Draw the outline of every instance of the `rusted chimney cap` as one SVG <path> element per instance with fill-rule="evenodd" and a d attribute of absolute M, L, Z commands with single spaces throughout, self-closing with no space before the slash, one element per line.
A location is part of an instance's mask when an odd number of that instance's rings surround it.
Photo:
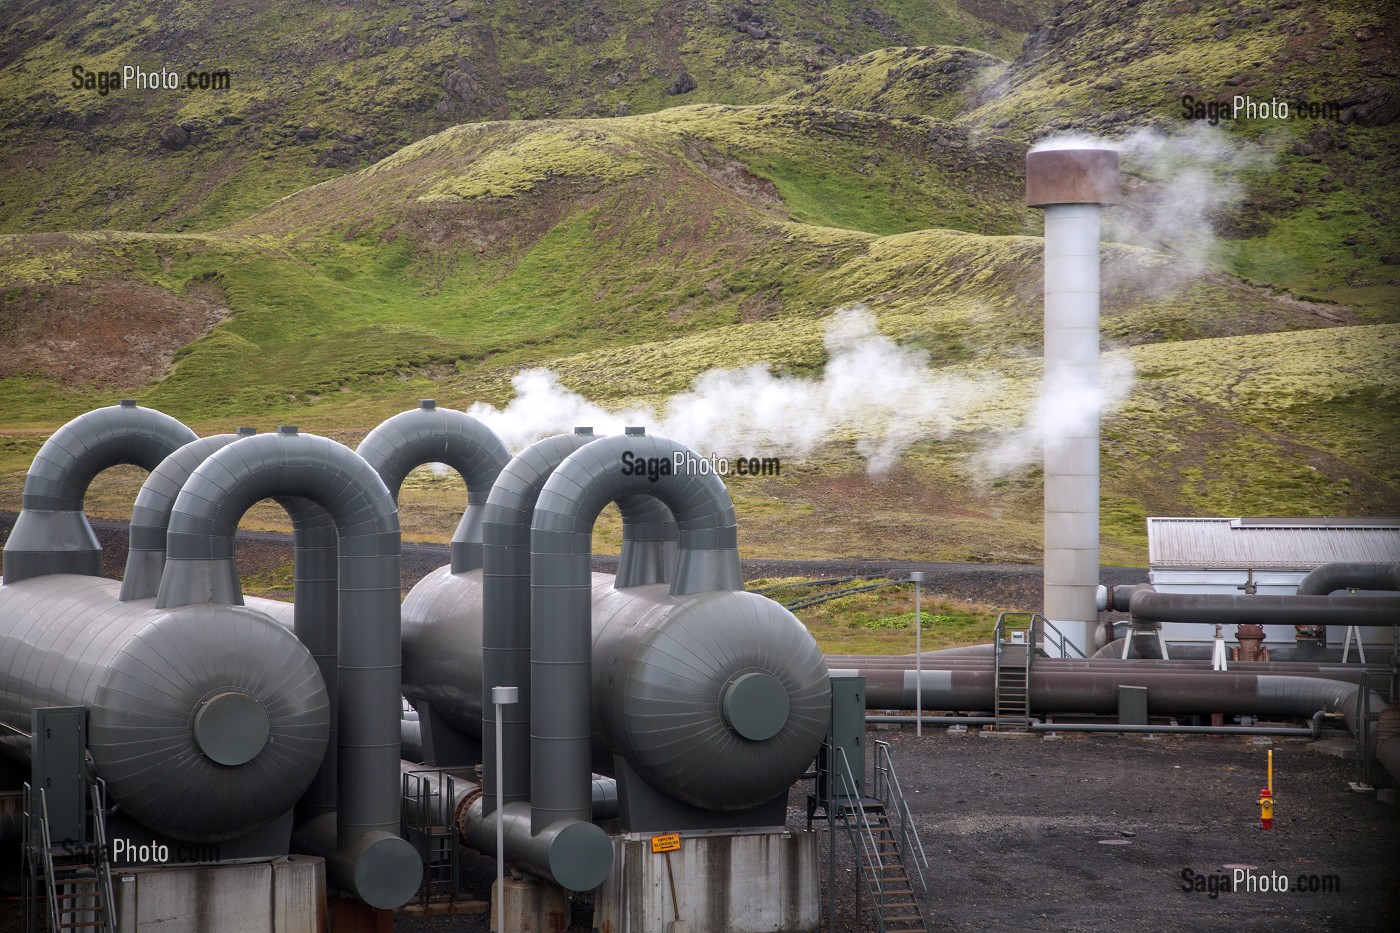
<path fill-rule="evenodd" d="M 1026 202 L 1029 207 L 1044 207 L 1060 204 L 1088 204 L 1111 205 L 1120 202 L 1120 179 L 1118 153 L 1111 149 L 1053 149 L 1027 153 L 1026 161 Z"/>

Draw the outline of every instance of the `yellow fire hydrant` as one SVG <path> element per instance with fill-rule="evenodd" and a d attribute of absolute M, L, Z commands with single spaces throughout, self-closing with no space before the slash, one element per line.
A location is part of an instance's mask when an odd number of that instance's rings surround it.
<path fill-rule="evenodd" d="M 1261 809 L 1261 829 L 1268 829 L 1272 827 L 1274 811 L 1274 802 L 1272 774 L 1272 749 L 1268 753 L 1268 786 L 1262 789 L 1257 802 Z"/>

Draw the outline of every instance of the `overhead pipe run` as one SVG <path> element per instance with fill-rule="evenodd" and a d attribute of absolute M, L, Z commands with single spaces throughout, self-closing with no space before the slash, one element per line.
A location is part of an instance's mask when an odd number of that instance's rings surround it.
<path fill-rule="evenodd" d="M 1297 592 L 1298 596 L 1327 595 L 1343 590 L 1400 591 L 1400 563 L 1331 562 L 1320 566 L 1308 573 L 1298 585 Z"/>
<path fill-rule="evenodd" d="M 1044 340 L 1043 395 L 1092 398 L 1093 417 L 1057 422 L 1045 433 L 1044 452 L 1044 612 L 1086 656 L 1098 646 L 1098 618 L 1093 599 L 1099 571 L 1099 496 L 1100 208 L 1120 201 L 1118 155 L 1110 149 L 1063 149 L 1027 153 L 1026 204 L 1045 209 Z"/>
<path fill-rule="evenodd" d="M 501 470 L 511 458 L 507 448 L 497 435 L 475 418 L 455 410 L 438 408 L 434 400 L 424 399 L 417 408 L 396 415 L 386 420 L 367 435 L 355 451 L 378 472 L 396 501 L 402 483 L 411 470 L 429 463 L 442 463 L 456 470 L 468 487 L 468 504 L 450 540 L 451 573 L 459 573 L 482 567 L 482 517 L 487 497 Z"/>
<path fill-rule="evenodd" d="M 336 880 L 373 907 L 398 907 L 414 895 L 421 879 L 421 862 L 412 846 L 398 838 L 400 716 L 400 532 L 394 500 L 378 474 L 354 452 L 331 440 L 282 427 L 277 434 L 248 438 L 219 450 L 202 463 L 189 478 L 173 506 L 167 539 L 167 562 L 156 603 L 161 609 L 203 603 L 229 605 L 240 599 L 234 543 L 237 522 L 250 506 L 263 499 L 294 497 L 309 500 L 329 513 L 338 534 L 338 659 L 332 718 L 337 730 L 336 858 L 327 862 Z M 368 882 L 364 866 L 372 866 L 373 883 Z"/>
<path fill-rule="evenodd" d="M 1110 610 L 1129 612 L 1134 623 L 1261 624 L 1388 626 L 1400 626 L 1400 595 L 1312 595 L 1296 596 L 1274 595 L 1200 594 L 1160 593 L 1145 583 L 1129 587 L 1100 588 L 1099 604 Z"/>
<path fill-rule="evenodd" d="M 138 407 L 134 401 L 124 399 L 119 405 L 93 410 L 68 422 L 44 443 L 27 473 L 22 496 L 22 507 L 4 547 L 4 583 L 15 583 L 41 575 L 62 573 L 98 576 L 101 572 L 101 547 L 83 511 L 85 494 L 93 478 L 108 467 L 131 463 L 152 471 L 175 450 L 197 439 L 197 435 L 179 421 L 156 410 Z"/>

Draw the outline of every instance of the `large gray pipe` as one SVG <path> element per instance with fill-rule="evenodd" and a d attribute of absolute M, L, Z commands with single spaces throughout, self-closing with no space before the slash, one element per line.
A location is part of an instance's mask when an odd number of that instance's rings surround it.
<path fill-rule="evenodd" d="M 1148 710 L 1160 714 L 1226 714 L 1308 717 L 1320 710 L 1341 713 L 1354 735 L 1360 727 L 1360 687 L 1355 683 L 1315 677 L 1230 672 L 1126 671 L 1035 671 L 1030 676 L 1029 697 L 1032 710 L 1108 714 L 1116 712 L 1119 686 L 1147 687 Z M 986 711 L 994 708 L 994 675 L 993 671 L 946 670 L 924 671 L 922 681 L 923 709 Z M 916 671 L 833 669 L 832 674 L 851 674 L 867 678 L 867 709 L 914 709 L 916 700 Z M 1378 728 L 1370 734 L 1376 758 L 1395 780 L 1400 781 L 1400 735 Z M 1372 690 L 1367 700 L 1372 711 L 1384 709 L 1386 699 Z"/>
<path fill-rule="evenodd" d="M 101 574 L 101 547 L 83 511 L 85 493 L 94 476 L 111 466 L 130 463 L 152 470 L 178 448 L 196 439 L 195 433 L 172 417 L 124 399 L 119 405 L 91 411 L 65 424 L 42 446 L 28 472 L 23 489 L 22 507 L 4 547 L 4 580 L 10 584 L 45 574 L 64 573 L 96 576 Z"/>
<path fill-rule="evenodd" d="M 1319 709 L 1346 713 L 1359 688 L 1353 683 L 1319 677 L 1208 671 L 1175 671 L 1158 669 L 1143 671 L 1106 670 L 1032 671 L 1030 679 L 1031 709 L 1069 713 L 1116 714 L 1119 686 L 1147 687 L 1149 710 L 1161 714 L 1205 714 L 1214 712 L 1308 717 Z M 923 672 L 924 709 L 984 712 L 994 707 L 994 675 L 992 671 L 943 670 Z M 867 679 L 867 709 L 914 709 L 916 672 L 876 669 L 850 671 Z M 1384 707 L 1384 700 L 1373 693 L 1372 710 Z"/>
<path fill-rule="evenodd" d="M 1099 572 L 1099 389 L 1100 207 L 1119 202 L 1118 153 L 1107 149 L 1068 149 L 1033 152 L 1026 155 L 1027 206 L 1045 208 L 1044 337 L 1043 398 L 1064 400 L 1045 413 L 1044 477 L 1044 611 L 1087 656 L 1096 647 L 1098 615 L 1093 600 Z"/>
<path fill-rule="evenodd" d="M 502 728 L 507 755 L 504 765 L 505 802 L 527 800 L 530 786 L 530 527 L 538 495 L 551 474 L 571 453 L 599 438 L 589 428 L 579 427 L 573 433 L 544 439 L 525 449 L 502 470 L 491 493 L 483 517 L 484 544 L 481 607 L 483 616 L 481 699 L 464 708 L 456 697 L 436 696 L 441 708 L 464 723 L 464 731 L 476 735 L 473 724 L 480 721 L 483 756 L 484 811 L 488 815 L 495 809 L 495 706 L 489 701 L 492 686 L 517 686 L 519 702 L 505 709 Z M 670 509 L 650 495 L 631 495 L 617 501 L 624 529 L 616 586 L 621 588 L 668 581 L 675 560 L 678 531 Z M 432 612 L 405 637 L 416 643 L 446 638 L 447 642 L 427 652 L 439 659 L 453 656 L 453 632 L 432 632 Z M 450 598 L 448 580 L 425 578 L 408 598 L 413 607 Z M 417 685 L 445 684 L 449 680 L 427 669 L 439 663 L 425 656 L 423 675 L 413 678 Z M 470 612 L 471 594 L 455 585 L 456 597 L 464 601 L 454 617 Z"/>
<path fill-rule="evenodd" d="M 1131 594 L 1129 610 L 1135 622 L 1161 623 L 1278 624 L 1306 625 L 1313 624 L 1371 626 L 1400 626 L 1400 596 L 1310 596 L 1160 593 L 1139 585 Z"/>
<path fill-rule="evenodd" d="M 502 710 L 502 740 L 507 752 L 503 765 L 505 803 L 529 799 L 531 698 L 530 689 L 530 526 L 539 492 L 556 467 L 573 452 L 599 438 L 583 426 L 571 434 L 546 438 L 526 448 L 504 467 L 489 495 L 483 517 L 482 630 L 482 673 L 480 707 L 476 719 L 482 723 L 484 805 L 488 815 L 494 810 L 496 799 L 495 706 L 489 701 L 493 686 L 517 687 L 518 702 Z"/>
<path fill-rule="evenodd" d="M 451 539 L 451 573 L 459 573 L 482 567 L 482 515 L 487 497 L 500 471 L 510 459 L 510 454 L 502 441 L 480 421 L 459 411 L 438 408 L 432 399 L 423 399 L 418 408 L 392 416 L 370 432 L 357 448 L 357 453 L 374 467 L 396 500 L 403 481 L 411 470 L 428 463 L 440 462 L 456 470 L 468 487 L 468 504 Z"/>
<path fill-rule="evenodd" d="M 290 632 L 264 614 L 241 606 L 199 605 L 157 610 L 151 599 L 118 601 L 118 583 L 101 577 L 55 574 L 0 586 L 0 734 L 26 734 L 33 707 L 81 706 L 89 710 L 89 750 L 97 773 L 105 780 L 113 803 L 139 824 L 178 840 L 213 843 L 253 832 L 290 810 L 315 776 L 327 746 L 331 701 L 312 659 Z M 28 742 L 4 743 L 0 748 L 28 760 Z"/>
<path fill-rule="evenodd" d="M 338 536 L 333 519 L 325 509 L 308 499 L 293 497 L 278 497 L 292 522 L 294 547 L 294 607 L 276 600 L 242 600 L 241 593 L 236 601 L 252 606 L 285 624 L 289 621 L 299 640 L 313 656 L 330 696 L 335 696 L 337 655 L 336 603 Z M 237 434 L 224 434 L 198 439 L 176 450 L 152 471 L 137 495 L 130 526 L 128 560 L 120 597 L 124 601 L 156 597 L 165 568 L 167 531 L 175 502 L 186 481 L 209 456 L 240 438 L 256 436 L 255 428 L 240 428 Z M 335 809 L 336 729 L 332 722 L 328 749 L 317 775 L 298 805 L 297 823 Z"/>
<path fill-rule="evenodd" d="M 331 440 L 282 427 L 277 434 L 249 438 L 215 452 L 190 476 L 175 503 L 167 537 L 167 563 L 156 604 L 163 608 L 202 603 L 231 604 L 240 598 L 233 541 L 238 519 L 260 499 L 294 497 L 313 501 L 332 517 L 338 534 L 338 661 L 333 720 L 337 723 L 337 769 L 336 848 L 341 860 L 329 863 L 338 882 L 375 907 L 398 907 L 413 896 L 421 879 L 421 863 L 411 845 L 398 839 L 398 773 L 401 706 L 399 654 L 400 636 L 400 533 L 394 500 L 375 470 L 351 450 Z M 363 871 L 340 872 L 336 865 L 359 865 L 362 856 L 374 865 L 375 884 L 365 885 Z"/>
<path fill-rule="evenodd" d="M 251 436 L 256 433 L 253 429 L 239 429 L 239 433 L 215 435 L 194 440 L 173 451 L 152 470 L 139 491 L 133 507 L 129 528 L 127 561 L 121 589 L 121 601 L 156 597 L 164 570 L 166 555 L 166 537 L 170 515 L 183 484 L 200 464 L 216 451 L 244 436 Z"/>
<path fill-rule="evenodd" d="M 1400 563 L 1331 562 L 1320 566 L 1308 573 L 1298 585 L 1297 595 L 1329 595 L 1340 590 L 1400 591 Z"/>
<path fill-rule="evenodd" d="M 737 526 L 727 490 L 718 476 L 674 473 L 658 476 L 635 464 L 676 462 L 675 454 L 692 461 L 700 459 L 688 448 L 665 438 L 631 435 L 600 440 L 580 448 L 563 461 L 546 482 L 535 506 L 531 532 L 531 692 L 532 722 L 531 835 L 538 835 L 561 821 L 590 819 L 589 787 L 591 738 L 591 579 L 592 525 L 607 504 L 628 495 L 654 495 L 670 508 L 679 529 L 677 563 L 670 589 L 672 596 L 743 589 L 737 549 Z"/>

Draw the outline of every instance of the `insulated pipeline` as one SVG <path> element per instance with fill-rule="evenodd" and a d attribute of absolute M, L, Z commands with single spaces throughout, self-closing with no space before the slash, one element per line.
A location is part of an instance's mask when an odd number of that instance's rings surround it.
<path fill-rule="evenodd" d="M 713 474 L 670 473 L 657 480 L 628 466 L 640 462 L 672 462 L 675 452 L 694 457 L 693 451 L 665 438 L 630 435 L 599 440 L 578 449 L 554 470 L 538 496 L 531 527 L 531 756 L 531 832 L 536 835 L 560 820 L 589 820 L 591 809 L 586 795 L 591 751 L 591 538 L 594 521 L 607 504 L 628 495 L 653 495 L 669 506 L 679 529 L 678 557 L 670 591 L 673 596 L 743 589 L 737 550 L 737 529 L 732 504 L 722 481 Z"/>
<path fill-rule="evenodd" d="M 93 410 L 67 423 L 43 444 L 26 476 L 22 497 L 22 507 L 4 547 L 5 583 L 16 583 L 39 575 L 61 573 L 97 576 L 101 574 L 101 547 L 84 513 L 84 497 L 93 478 L 108 467 L 131 463 L 152 471 L 175 450 L 197 439 L 193 431 L 169 416 L 126 400 L 119 405 Z"/>
<path fill-rule="evenodd" d="M 480 421 L 459 411 L 438 408 L 433 400 L 423 399 L 417 408 L 393 416 L 371 431 L 355 451 L 376 470 L 396 500 L 405 477 L 411 470 L 428 463 L 443 463 L 457 471 L 467 485 L 468 504 L 451 539 L 451 572 L 458 573 L 482 567 L 482 515 L 488 495 L 501 470 L 511 458 L 502 441 Z"/>
<path fill-rule="evenodd" d="M 366 880 L 363 868 L 373 866 L 372 876 L 397 879 L 390 889 L 364 889 L 367 902 L 410 898 L 418 886 L 407 882 L 421 871 L 412 847 L 398 839 L 401 698 L 400 681 L 400 537 L 396 506 L 381 478 L 360 456 L 334 441 L 283 427 L 277 434 L 254 437 L 226 446 L 205 460 L 187 480 L 173 508 L 167 540 L 167 562 L 156 604 L 162 608 L 202 603 L 230 604 L 239 593 L 233 543 L 238 520 L 255 503 L 266 498 L 303 498 L 324 509 L 336 525 L 338 553 L 337 582 L 338 681 L 334 696 L 337 748 L 336 860 L 329 863 L 343 885 L 357 891 Z"/>

